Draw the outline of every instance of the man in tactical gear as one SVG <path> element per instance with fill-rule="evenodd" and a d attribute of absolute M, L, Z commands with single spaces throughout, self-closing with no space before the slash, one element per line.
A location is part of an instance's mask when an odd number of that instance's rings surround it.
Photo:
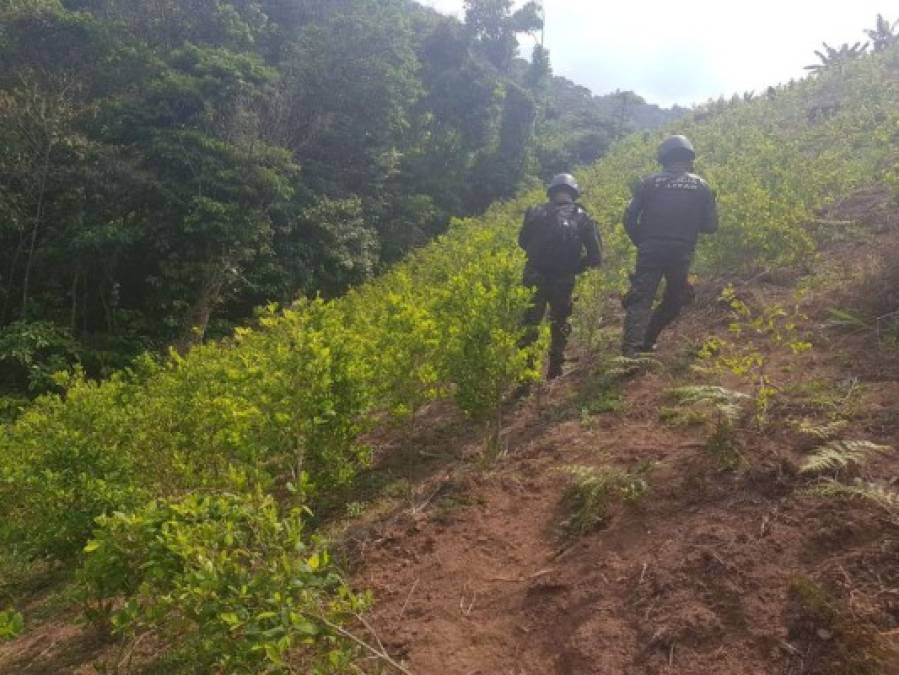
<path fill-rule="evenodd" d="M 625 215 L 625 227 L 627 234 L 638 250 L 636 269 L 631 278 L 631 288 L 624 302 L 626 313 L 623 340 L 623 352 L 626 357 L 653 350 L 660 332 L 676 319 L 691 293 L 688 275 L 699 234 L 717 232 L 718 218 L 715 195 L 703 178 L 692 172 L 695 152 L 691 142 L 684 136 L 671 136 L 660 145 L 657 158 L 664 170 L 639 181 Z M 653 313 L 652 306 L 662 277 L 666 282 L 663 300 Z"/>
<path fill-rule="evenodd" d="M 602 246 L 597 226 L 582 206 L 576 203 L 581 191 L 574 177 L 568 174 L 560 174 L 553 179 L 548 188 L 549 201 L 545 204 L 527 209 L 518 240 L 527 255 L 523 283 L 534 291 L 533 304 L 526 314 L 525 323 L 528 328 L 521 346 L 532 344 L 537 338 L 539 324 L 542 320 L 548 304 L 551 323 L 551 341 L 547 379 L 553 379 L 561 375 L 565 348 L 570 331 L 568 320 L 573 310 L 573 294 L 576 276 L 590 268 L 600 267 L 602 257 Z"/>

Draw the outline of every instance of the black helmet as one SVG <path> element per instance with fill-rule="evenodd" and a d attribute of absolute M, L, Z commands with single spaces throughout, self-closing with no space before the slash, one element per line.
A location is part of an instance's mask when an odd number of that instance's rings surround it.
<path fill-rule="evenodd" d="M 547 192 L 550 196 L 557 190 L 562 189 L 566 189 L 570 190 L 575 198 L 580 197 L 580 188 L 575 178 L 571 174 L 563 173 L 555 176 L 550 183 Z"/>
<path fill-rule="evenodd" d="M 696 155 L 695 151 L 691 142 L 686 136 L 680 135 L 673 135 L 663 141 L 658 150 L 658 160 L 662 165 L 674 161 L 691 161 L 695 159 Z"/>

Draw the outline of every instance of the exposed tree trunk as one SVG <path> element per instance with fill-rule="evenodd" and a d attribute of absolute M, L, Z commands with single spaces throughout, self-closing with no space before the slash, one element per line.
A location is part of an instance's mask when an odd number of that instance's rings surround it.
<path fill-rule="evenodd" d="M 11 261 L 7 278 L 7 287 L 4 299 L 2 313 L 0 313 L 0 325 L 4 325 L 7 320 L 10 307 L 10 303 L 13 296 L 14 288 L 13 281 L 18 262 L 24 250 L 25 242 L 25 231 L 23 227 L 19 234 L 19 241 Z"/>
<path fill-rule="evenodd" d="M 37 203 L 34 221 L 23 280 L 23 285 L 21 315 L 21 319 L 27 319 L 30 284 L 30 279 L 37 239 L 43 217 L 44 206 L 49 170 L 50 158 L 52 147 L 52 140 L 48 139 L 45 149 Z"/>
<path fill-rule="evenodd" d="M 74 335 L 77 330 L 78 297 L 78 291 L 80 279 L 80 269 L 76 269 L 73 279 L 71 291 L 70 329 Z"/>
<path fill-rule="evenodd" d="M 193 346 L 202 342 L 212 313 L 222 298 L 222 292 L 227 276 L 228 262 L 220 259 L 215 261 L 207 263 L 205 277 L 198 295 L 183 324 L 182 333 L 175 345 L 176 351 L 183 356 L 187 354 Z"/>

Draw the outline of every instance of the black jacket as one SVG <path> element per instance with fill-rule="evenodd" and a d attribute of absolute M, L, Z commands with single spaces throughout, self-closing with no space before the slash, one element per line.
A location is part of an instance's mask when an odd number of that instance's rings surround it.
<path fill-rule="evenodd" d="M 602 259 L 602 244 L 596 224 L 581 206 L 571 201 L 561 199 L 527 209 L 518 240 L 520 247 L 525 250 L 530 268 L 548 276 L 563 276 L 574 275 L 592 267 L 600 267 Z M 570 226 L 560 232 L 559 219 Z"/>
<path fill-rule="evenodd" d="M 646 243 L 665 242 L 685 245 L 691 249 L 695 247 L 699 233 L 714 233 L 718 228 L 718 217 L 715 195 L 706 182 L 699 176 L 682 169 L 667 169 L 642 180 L 634 190 L 634 194 L 625 214 L 625 229 L 632 242 L 638 247 Z"/>

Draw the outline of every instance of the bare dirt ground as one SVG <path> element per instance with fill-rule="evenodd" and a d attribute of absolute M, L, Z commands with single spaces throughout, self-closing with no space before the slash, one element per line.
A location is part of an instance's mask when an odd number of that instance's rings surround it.
<path fill-rule="evenodd" d="M 781 281 L 763 275 L 733 288 L 751 308 L 798 306 L 798 333 L 814 347 L 800 354 L 767 334 L 731 333 L 732 312 L 718 301 L 721 283 L 700 284 L 697 303 L 662 339 L 655 367 L 610 382 L 608 358 L 582 350 L 561 381 L 509 406 L 499 457 L 485 457 L 481 434 L 444 403 L 425 410 L 413 430 L 385 430 L 371 437 L 381 459 L 372 475 L 371 502 L 360 492 L 366 511 L 334 527 L 355 586 L 371 589 L 376 600 L 369 622 L 388 652 L 415 675 L 681 674 L 810 675 L 899 674 L 899 513 L 866 501 L 805 495 L 813 480 L 797 470 L 814 444 L 798 425 L 841 423 L 840 438 L 872 441 L 899 449 L 899 352 L 874 325 L 834 325 L 832 308 L 850 309 L 883 291 L 883 252 L 899 252 L 899 235 L 891 226 L 853 243 L 837 243 L 824 254 L 814 277 Z M 755 396 L 757 382 L 733 373 L 697 373 L 697 349 L 713 334 L 762 354 L 774 393 L 763 425 L 747 413 L 729 434 L 729 462 L 707 448 L 716 424 L 706 418 L 676 425 L 659 413 L 672 407 L 670 389 L 687 384 L 718 384 Z M 99 662 L 110 664 L 119 653 L 96 643 L 69 609 L 50 618 L 13 643 L 0 646 L 0 673 L 88 673 Z M 566 533 L 561 525 L 569 515 L 565 494 L 571 480 L 559 469 L 570 464 L 644 471 L 649 491 L 635 503 L 614 503 L 605 524 L 578 537 Z M 893 488 L 899 481 L 899 451 L 840 478 L 876 479 Z M 850 212 L 864 196 L 828 217 L 858 219 Z"/>

